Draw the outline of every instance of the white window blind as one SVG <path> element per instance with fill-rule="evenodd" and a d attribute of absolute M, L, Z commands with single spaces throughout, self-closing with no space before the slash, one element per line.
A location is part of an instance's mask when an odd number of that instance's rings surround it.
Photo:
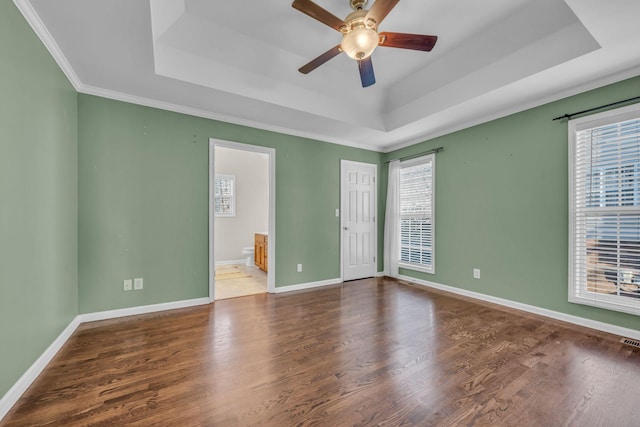
<path fill-rule="evenodd" d="M 635 106 L 570 122 L 571 154 L 571 212 L 570 273 L 569 301 L 621 311 L 640 314 L 640 107 Z"/>
<path fill-rule="evenodd" d="M 214 188 L 214 211 L 216 216 L 235 216 L 235 177 L 232 175 L 228 175 L 216 174 Z"/>
<path fill-rule="evenodd" d="M 424 272 L 434 273 L 434 155 L 429 155 L 401 163 L 399 180 L 400 254 L 400 266 Z"/>

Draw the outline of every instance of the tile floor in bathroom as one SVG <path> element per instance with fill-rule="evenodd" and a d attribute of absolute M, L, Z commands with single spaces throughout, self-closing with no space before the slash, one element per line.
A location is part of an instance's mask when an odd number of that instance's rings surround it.
<path fill-rule="evenodd" d="M 267 292 L 267 273 L 254 266 L 247 266 L 244 264 L 234 264 L 231 265 L 216 266 L 215 295 L 216 300 L 231 298 Z"/>

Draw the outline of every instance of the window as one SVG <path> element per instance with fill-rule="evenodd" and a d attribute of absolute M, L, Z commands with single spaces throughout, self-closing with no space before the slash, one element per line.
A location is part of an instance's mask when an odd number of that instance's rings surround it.
<path fill-rule="evenodd" d="M 399 176 L 399 199 L 400 245 L 400 267 L 431 273 L 434 273 L 434 167 L 435 155 L 430 155 L 400 163 Z"/>
<path fill-rule="evenodd" d="M 231 217 L 235 216 L 235 177 L 232 175 L 226 175 L 216 174 L 215 178 L 214 199 L 214 207 L 215 215 L 219 217 L 226 216 Z"/>
<path fill-rule="evenodd" d="M 570 254 L 569 301 L 631 313 L 640 314 L 640 104 L 571 121 L 569 127 L 570 149 Z"/>

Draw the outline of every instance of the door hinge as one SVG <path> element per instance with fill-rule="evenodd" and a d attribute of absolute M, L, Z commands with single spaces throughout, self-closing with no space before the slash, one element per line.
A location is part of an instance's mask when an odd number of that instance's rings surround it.
<path fill-rule="evenodd" d="M 373 262 L 376 262 L 376 258 L 375 255 L 373 258 Z"/>

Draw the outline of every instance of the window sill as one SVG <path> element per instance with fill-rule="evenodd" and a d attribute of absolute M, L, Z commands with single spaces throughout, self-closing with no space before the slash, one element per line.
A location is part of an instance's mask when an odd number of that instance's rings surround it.
<path fill-rule="evenodd" d="M 433 267 L 427 267 L 414 264 L 409 264 L 400 262 L 399 264 L 399 268 L 400 268 L 421 272 L 431 274 L 435 274 L 435 271 Z"/>
<path fill-rule="evenodd" d="M 631 301 L 626 301 L 623 297 L 619 297 L 620 299 L 606 295 L 598 295 L 594 294 L 589 296 L 573 295 L 570 294 L 569 299 L 570 303 L 586 305 L 608 310 L 621 312 L 636 315 L 640 315 L 640 307 L 634 299 Z"/>

